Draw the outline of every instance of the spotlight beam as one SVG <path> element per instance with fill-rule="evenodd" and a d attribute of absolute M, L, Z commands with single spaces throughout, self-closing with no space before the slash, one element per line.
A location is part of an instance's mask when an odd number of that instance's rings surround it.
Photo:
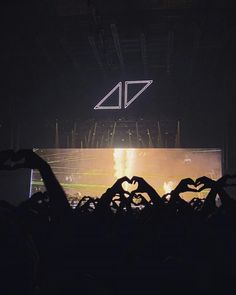
<path fill-rule="evenodd" d="M 111 24 L 111 29 L 114 43 L 117 55 L 121 66 L 122 70 L 124 70 L 124 61 L 122 53 L 121 48 L 118 32 L 116 24 Z"/>

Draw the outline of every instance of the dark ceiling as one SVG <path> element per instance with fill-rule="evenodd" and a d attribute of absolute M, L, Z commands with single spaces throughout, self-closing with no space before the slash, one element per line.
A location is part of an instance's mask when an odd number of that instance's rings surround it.
<path fill-rule="evenodd" d="M 156 0 L 135 1 L 131 0 L 122 1 L 104 0 L 89 1 L 63 0 L 45 1 L 33 0 L 31 1 L 5 1 L 3 15 L 1 56 L 3 80 L 1 95 L 0 110 L 2 124 L 13 120 L 33 125 L 42 119 L 67 118 L 84 118 L 109 115 L 107 111 L 94 111 L 93 107 L 112 87 L 120 81 L 140 79 L 153 79 L 154 83 L 137 102 L 128 109 L 109 113 L 124 116 L 154 116 L 160 118 L 179 119 L 188 123 L 185 130 L 187 136 L 192 134 L 191 143 L 195 144 L 193 137 L 203 131 L 205 142 L 214 145 L 217 133 L 225 128 L 222 123 L 234 117 L 235 76 L 236 23 L 235 19 L 236 1 Z"/>

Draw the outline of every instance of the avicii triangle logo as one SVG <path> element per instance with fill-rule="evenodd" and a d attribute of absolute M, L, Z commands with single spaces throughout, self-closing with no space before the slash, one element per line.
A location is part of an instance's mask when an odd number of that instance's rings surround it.
<path fill-rule="evenodd" d="M 124 108 L 126 108 L 134 102 L 137 98 L 139 96 L 152 84 L 153 80 L 141 80 L 137 81 L 125 81 L 124 94 Z M 102 109 L 121 109 L 122 107 L 122 82 L 119 82 L 113 87 L 109 93 L 100 100 L 94 108 L 95 110 Z M 144 84 L 144 85 L 133 97 L 128 100 L 128 86 L 133 84 Z M 106 101 L 110 99 L 109 98 L 117 89 L 119 93 L 118 96 L 118 104 L 114 106 L 104 105 L 102 104 Z"/>
<path fill-rule="evenodd" d="M 122 105 L 122 82 L 120 82 L 114 87 L 113 87 L 111 91 L 104 97 L 99 102 L 94 108 L 95 110 L 100 109 L 121 109 Z M 114 106 L 104 106 L 102 105 L 118 88 L 119 90 L 118 105 Z"/>
<path fill-rule="evenodd" d="M 126 108 L 137 99 L 137 97 L 141 95 L 141 93 L 145 91 L 150 85 L 153 81 L 154 80 L 141 80 L 139 81 L 125 81 L 124 99 L 124 107 Z M 128 86 L 133 84 L 145 84 L 142 89 L 138 92 L 128 101 Z"/>

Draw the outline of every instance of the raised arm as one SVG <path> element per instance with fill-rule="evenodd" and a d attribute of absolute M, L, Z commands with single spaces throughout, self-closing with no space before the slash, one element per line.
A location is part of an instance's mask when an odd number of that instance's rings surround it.
<path fill-rule="evenodd" d="M 132 192 L 132 194 L 139 193 L 147 193 L 150 198 L 150 199 L 154 206 L 160 206 L 165 204 L 159 195 L 153 187 L 145 181 L 142 177 L 134 176 L 131 180 L 131 182 L 135 184 L 136 183 L 138 184 L 138 188 Z"/>
<path fill-rule="evenodd" d="M 195 186 L 195 182 L 190 178 L 184 178 L 186 179 L 182 179 L 176 187 L 171 193 L 170 201 L 168 203 L 168 207 L 178 211 L 180 212 L 189 213 L 193 213 L 194 211 L 190 204 L 180 197 L 180 194 L 186 192 L 198 192 L 198 191 Z"/>
<path fill-rule="evenodd" d="M 205 200 L 201 210 L 201 214 L 205 215 L 203 216 L 207 216 L 210 214 L 216 209 L 216 205 L 215 203 L 217 192 L 218 194 L 219 182 L 217 185 L 217 182 L 205 176 L 201 177 L 196 180 L 196 185 L 199 186 L 203 186 L 198 190 L 201 191 L 205 189 L 210 189 L 210 190 Z"/>
<path fill-rule="evenodd" d="M 63 214 L 66 214 L 71 211 L 71 209 L 65 193 L 53 172 L 49 164 L 39 156 L 31 150 L 20 150 L 15 154 L 14 159 L 16 161 L 23 160 L 23 163 L 15 165 L 14 169 L 22 168 L 37 169 L 40 173 L 46 188 L 49 195 L 52 212 L 54 216 L 58 217 Z"/>
<path fill-rule="evenodd" d="M 114 196 L 117 194 L 122 195 L 125 193 L 129 193 L 127 192 L 125 192 L 122 186 L 122 183 L 127 181 L 130 182 L 129 178 L 127 177 L 123 177 L 119 179 L 118 179 L 112 187 L 107 189 L 107 190 L 101 197 L 98 203 L 96 208 L 96 212 L 100 214 L 101 213 L 105 214 L 108 212 L 110 212 L 110 205 Z"/>

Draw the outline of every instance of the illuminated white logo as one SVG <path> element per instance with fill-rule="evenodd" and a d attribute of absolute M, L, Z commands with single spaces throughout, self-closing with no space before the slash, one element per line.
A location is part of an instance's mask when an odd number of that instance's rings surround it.
<path fill-rule="evenodd" d="M 137 81 L 125 81 L 124 98 L 124 108 L 126 108 L 136 100 L 138 96 L 140 96 L 142 92 L 143 92 L 152 84 L 153 80 L 141 80 Z M 106 96 L 102 98 L 99 102 L 94 108 L 95 110 L 102 109 L 121 109 L 122 107 L 122 82 L 119 82 L 116 86 L 112 88 L 112 89 Z M 103 104 L 118 88 L 119 90 L 118 105 L 114 106 L 104 106 Z M 132 85 L 130 84 L 145 84 L 142 89 L 135 94 L 132 98 L 128 100 L 128 85 Z"/>
<path fill-rule="evenodd" d="M 94 107 L 95 111 L 97 109 L 121 109 L 122 105 L 122 82 L 120 82 L 114 87 L 113 87 L 111 91 Z M 118 88 L 119 90 L 119 92 L 118 105 L 114 106 L 102 106 L 103 103 L 114 93 Z"/>
<path fill-rule="evenodd" d="M 137 99 L 138 96 L 142 94 L 141 93 L 145 91 L 153 81 L 154 80 L 143 80 L 139 81 L 125 81 L 124 99 L 124 107 L 126 108 Z M 131 84 L 145 84 L 145 86 L 135 95 L 128 101 L 128 85 L 130 85 Z"/>

